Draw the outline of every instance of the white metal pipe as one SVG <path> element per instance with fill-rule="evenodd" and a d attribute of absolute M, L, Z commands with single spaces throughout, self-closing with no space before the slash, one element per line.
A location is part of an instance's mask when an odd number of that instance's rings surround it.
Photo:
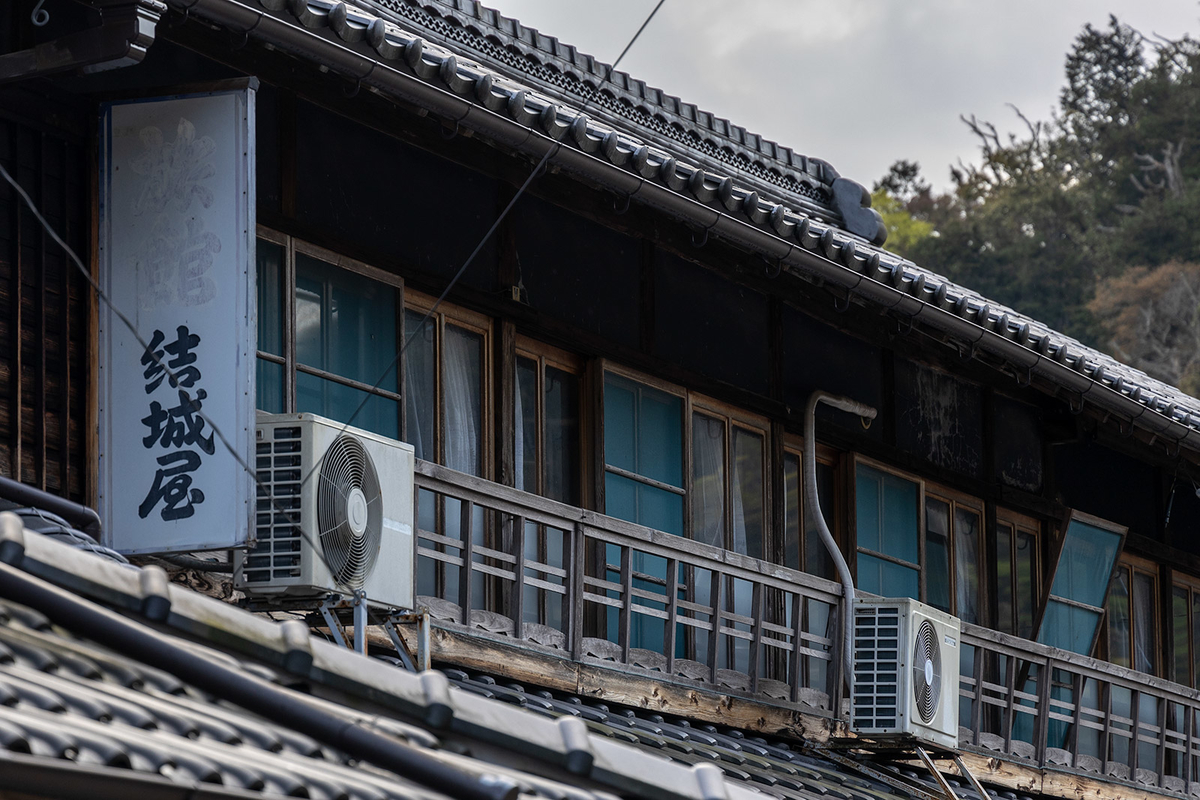
<path fill-rule="evenodd" d="M 804 466 L 805 513 L 809 524 L 815 526 L 836 567 L 843 590 L 843 607 L 841 613 L 843 674 L 849 682 L 853 673 L 853 603 L 855 596 L 854 582 L 847 563 L 825 521 L 820 505 L 816 471 L 816 452 L 815 419 L 817 406 L 822 403 L 866 419 L 874 419 L 877 415 L 876 409 L 847 397 L 835 395 L 821 391 L 814 391 L 808 399 L 805 415 Z"/>

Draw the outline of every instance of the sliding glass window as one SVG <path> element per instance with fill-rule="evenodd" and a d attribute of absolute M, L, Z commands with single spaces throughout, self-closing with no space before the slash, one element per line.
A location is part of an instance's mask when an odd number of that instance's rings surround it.
<path fill-rule="evenodd" d="M 271 413 L 309 412 L 393 438 L 400 438 L 400 395 L 398 382 L 399 314 L 403 285 L 398 277 L 286 236 L 260 228 L 257 255 L 258 307 L 257 408 Z"/>

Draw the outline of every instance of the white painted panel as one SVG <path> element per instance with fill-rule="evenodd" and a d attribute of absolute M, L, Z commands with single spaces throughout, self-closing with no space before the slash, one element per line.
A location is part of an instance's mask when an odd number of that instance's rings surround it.
<path fill-rule="evenodd" d="M 254 379 L 256 337 L 255 298 L 254 89 L 245 89 L 104 104 L 101 115 L 100 281 L 113 305 L 129 318 L 147 348 L 104 303 L 100 309 L 100 505 L 107 544 L 123 553 L 144 553 L 232 548 L 247 543 L 255 482 L 230 451 L 253 467 Z"/>

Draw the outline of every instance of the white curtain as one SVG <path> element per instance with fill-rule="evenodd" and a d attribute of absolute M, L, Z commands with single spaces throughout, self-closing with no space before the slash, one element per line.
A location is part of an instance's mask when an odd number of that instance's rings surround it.
<path fill-rule="evenodd" d="M 693 466 L 692 507 L 694 539 L 718 547 L 724 547 L 725 463 L 725 425 L 722 421 L 697 414 L 693 414 Z"/>
<path fill-rule="evenodd" d="M 445 466 L 458 471 L 475 475 L 479 473 L 481 428 L 481 338 L 476 335 L 446 324 L 443 354 L 443 406 L 444 412 Z"/>
<path fill-rule="evenodd" d="M 742 467 L 739 463 L 740 459 L 734 455 L 733 462 L 733 480 L 731 485 L 732 525 L 732 549 L 736 552 L 742 554 L 748 554 L 748 550 L 746 538 L 746 528 L 745 511 L 743 501 L 743 482 Z"/>

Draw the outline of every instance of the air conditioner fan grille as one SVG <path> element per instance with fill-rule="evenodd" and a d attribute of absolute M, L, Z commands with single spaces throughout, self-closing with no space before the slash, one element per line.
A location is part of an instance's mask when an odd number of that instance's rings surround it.
<path fill-rule="evenodd" d="M 370 456 L 356 437 L 342 434 L 330 447 L 321 464 L 317 501 L 317 516 L 321 546 L 334 580 L 340 585 L 353 589 L 361 589 L 367 576 L 371 573 L 380 549 L 382 529 L 382 499 L 378 477 Z"/>
<path fill-rule="evenodd" d="M 933 719 L 938 709 L 941 695 L 942 669 L 938 634 L 933 624 L 928 620 L 922 620 L 915 638 L 912 667 L 913 671 L 913 684 L 916 708 L 922 723 L 929 724 Z"/>

